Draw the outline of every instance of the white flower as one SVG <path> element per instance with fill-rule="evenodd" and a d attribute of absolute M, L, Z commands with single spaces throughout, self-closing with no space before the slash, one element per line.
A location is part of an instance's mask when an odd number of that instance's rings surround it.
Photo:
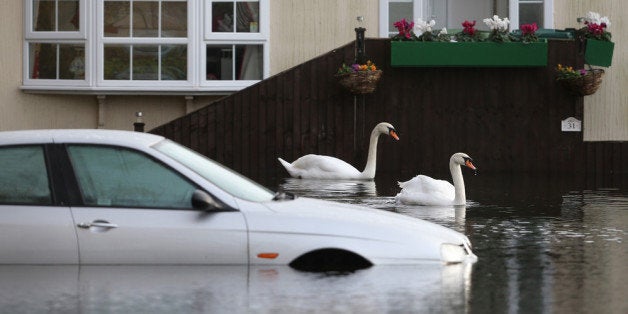
<path fill-rule="evenodd" d="M 499 19 L 498 15 L 494 15 L 492 19 L 491 18 L 487 18 L 482 21 L 491 29 L 494 30 L 502 31 L 506 31 L 508 30 L 508 26 L 510 22 L 508 18 L 506 17 L 503 19 Z"/>
<path fill-rule="evenodd" d="M 605 23 L 609 28 L 610 26 L 610 21 L 608 17 L 604 16 L 602 17 L 599 13 L 591 11 L 587 13 L 585 20 L 591 23 L 601 25 L 599 24 Z"/>
<path fill-rule="evenodd" d="M 422 18 L 418 18 L 416 22 L 415 21 L 414 30 L 415 34 L 422 34 L 426 32 L 432 32 L 432 28 L 435 24 L 435 20 L 431 20 L 430 22 L 425 22 Z"/>
<path fill-rule="evenodd" d="M 439 33 L 439 35 L 444 35 L 448 34 L 447 30 L 444 26 Z"/>

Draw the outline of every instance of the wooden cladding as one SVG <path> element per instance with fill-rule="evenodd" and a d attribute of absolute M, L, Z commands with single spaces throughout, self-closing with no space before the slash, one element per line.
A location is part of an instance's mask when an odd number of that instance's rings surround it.
<path fill-rule="evenodd" d="M 582 132 L 561 132 L 561 121 L 569 117 L 583 120 L 583 98 L 571 95 L 555 81 L 555 66 L 559 64 L 583 67 L 583 54 L 575 41 L 553 40 L 548 42 L 547 66 L 527 68 L 463 67 L 390 67 L 391 42 L 385 39 L 367 39 L 366 54 L 384 73 L 373 94 L 353 96 L 338 84 L 333 75 L 342 63 L 353 63 L 355 46 L 353 42 L 274 76 L 151 131 L 179 142 L 248 176 L 255 178 L 285 172 L 276 157 L 290 161 L 309 153 L 330 155 L 343 159 L 362 171 L 365 164 L 370 132 L 378 122 L 387 121 L 396 127 L 401 139 L 397 142 L 383 136 L 379 140 L 377 172 L 398 174 L 400 178 L 419 173 L 446 173 L 448 158 L 455 152 L 465 152 L 472 156 L 481 172 L 580 173 L 628 173 L 628 143 L 587 143 L 582 141 Z"/>

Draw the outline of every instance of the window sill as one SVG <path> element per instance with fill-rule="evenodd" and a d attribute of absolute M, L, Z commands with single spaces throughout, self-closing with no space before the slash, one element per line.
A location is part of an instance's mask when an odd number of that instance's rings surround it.
<path fill-rule="evenodd" d="M 24 85 L 20 86 L 21 90 L 26 93 L 39 94 L 56 94 L 79 95 L 187 95 L 191 96 L 214 95 L 228 95 L 255 84 L 259 81 L 249 82 L 244 84 L 240 82 L 238 85 L 226 86 L 179 87 L 147 86 L 119 87 L 101 87 L 79 86 L 32 85 Z"/>

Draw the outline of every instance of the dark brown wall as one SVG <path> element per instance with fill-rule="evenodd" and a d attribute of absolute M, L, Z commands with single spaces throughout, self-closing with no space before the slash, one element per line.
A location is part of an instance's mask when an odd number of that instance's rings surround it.
<path fill-rule="evenodd" d="M 560 132 L 560 121 L 571 116 L 582 120 L 583 98 L 570 95 L 556 83 L 553 72 L 557 64 L 583 66 L 583 59 L 576 41 L 549 41 L 548 67 L 526 68 L 436 68 L 390 67 L 390 40 L 370 39 L 366 41 L 366 54 L 384 73 L 374 94 L 355 97 L 340 87 L 333 76 L 342 62 L 351 63 L 354 58 L 354 43 L 349 44 L 279 74 L 151 131 L 165 136 L 192 148 L 246 175 L 255 177 L 284 172 L 276 157 L 291 161 L 307 153 L 332 155 L 347 161 L 360 170 L 364 167 L 369 134 L 374 125 L 381 121 L 388 121 L 396 127 L 401 137 L 399 143 L 384 137 L 380 138 L 377 171 L 407 176 L 416 173 L 446 172 L 448 157 L 461 150 L 471 155 L 483 173 L 502 172 L 559 173 L 628 173 L 628 143 L 584 143 L 580 132 Z"/>

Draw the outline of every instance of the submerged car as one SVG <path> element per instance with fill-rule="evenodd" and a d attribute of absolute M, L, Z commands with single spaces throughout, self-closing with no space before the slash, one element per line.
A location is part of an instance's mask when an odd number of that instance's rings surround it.
<path fill-rule="evenodd" d="M 25 130 L 0 133 L 0 264 L 194 264 L 217 265 L 287 265 L 303 270 L 357 269 L 382 264 L 414 264 L 428 262 L 458 263 L 473 262 L 477 259 L 466 236 L 442 226 L 400 214 L 358 206 L 276 193 L 208 158 L 161 136 L 137 132 L 106 130 Z"/>

